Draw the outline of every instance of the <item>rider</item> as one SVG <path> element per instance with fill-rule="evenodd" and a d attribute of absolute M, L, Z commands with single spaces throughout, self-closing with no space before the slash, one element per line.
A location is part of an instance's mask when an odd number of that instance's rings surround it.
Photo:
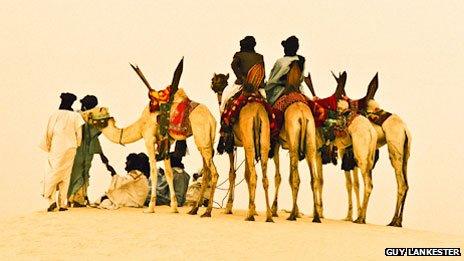
<path fill-rule="evenodd" d="M 240 51 L 235 53 L 231 65 L 233 71 L 237 78 L 232 86 L 228 87 L 224 90 L 220 109 L 222 114 L 226 108 L 226 105 L 244 90 L 247 91 L 249 86 L 247 85 L 257 85 L 261 96 L 265 97 L 265 93 L 261 88 L 263 87 L 264 71 L 264 63 L 263 56 L 255 51 L 256 42 L 254 36 L 247 36 L 240 41 Z M 221 137 L 218 146 L 218 151 L 221 155 L 225 149 L 227 152 L 231 152 L 233 147 L 234 142 L 231 125 L 227 127 L 221 119 Z M 250 71 L 252 74 L 248 75 Z"/>
<path fill-rule="evenodd" d="M 303 72 L 305 63 L 305 57 L 296 54 L 299 48 L 299 39 L 295 36 L 291 36 L 283 41 L 281 43 L 284 49 L 284 57 L 278 59 L 274 65 L 265 88 L 267 100 L 270 104 L 274 104 L 274 103 L 281 95 L 290 90 L 286 90 L 287 81 L 291 66 L 295 62 L 298 66 L 300 72 Z M 299 86 L 297 86 L 299 91 Z"/>
<path fill-rule="evenodd" d="M 256 42 L 254 36 L 247 36 L 240 41 L 240 51 L 235 53 L 231 65 L 233 71 L 237 78 L 232 86 L 228 88 L 226 87 L 222 96 L 221 108 L 221 112 L 224 110 L 226 103 L 242 89 L 242 87 L 246 80 L 248 72 L 254 65 L 259 64 L 264 64 L 263 56 L 255 51 Z M 260 90 L 263 96 L 264 96 L 264 92 Z"/>

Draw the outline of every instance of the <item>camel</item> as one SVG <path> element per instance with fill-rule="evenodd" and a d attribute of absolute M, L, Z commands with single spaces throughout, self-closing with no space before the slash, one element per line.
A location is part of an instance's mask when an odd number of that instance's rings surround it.
<path fill-rule="evenodd" d="M 347 128 L 347 135 L 341 137 L 337 137 L 333 143 L 339 150 L 339 154 L 342 158 L 348 146 L 353 146 L 354 157 L 363 177 L 364 185 L 364 195 L 362 204 L 359 209 L 358 214 L 358 218 L 353 222 L 361 224 L 365 224 L 368 202 L 373 187 L 372 182 L 372 170 L 374 163 L 374 159 L 377 141 L 377 133 L 368 119 L 361 115 L 357 115 L 351 122 Z M 346 81 L 346 72 L 344 72 L 337 77 L 334 75 L 337 82 L 337 86 L 334 97 L 338 99 L 337 104 L 337 109 L 341 112 L 347 110 L 349 106 L 345 100 L 339 100 L 341 99 Z M 322 193 L 323 180 L 322 169 L 322 162 L 319 155 L 317 162 L 321 180 L 320 184 L 321 188 L 318 191 Z M 304 79 L 314 97 L 315 93 L 311 82 L 310 75 Z M 317 139 L 318 149 L 322 144 L 322 138 L 321 131 L 318 130 L 316 138 Z M 350 216 L 350 211 L 346 219 Z M 351 216 L 348 220 L 352 221 Z"/>
<path fill-rule="evenodd" d="M 146 106 L 139 119 L 127 127 L 121 128 L 116 127 L 114 118 L 107 118 L 106 126 L 102 126 L 101 131 L 110 141 L 120 144 L 127 144 L 135 142 L 143 138 L 145 143 L 150 162 L 151 196 L 149 207 L 144 211 L 147 213 L 154 213 L 156 201 L 157 170 L 156 163 L 156 155 L 157 149 L 156 142 L 160 140 L 157 118 L 159 111 L 150 112 L 150 106 Z M 218 177 L 217 171 L 213 161 L 213 146 L 215 138 L 216 128 L 216 121 L 211 113 L 205 105 L 199 104 L 190 113 L 188 117 L 188 121 L 190 125 L 192 134 L 188 136 L 174 135 L 170 133 L 171 138 L 175 140 L 184 140 L 193 135 L 195 143 L 203 158 L 203 168 L 206 170 L 199 199 L 203 198 L 207 178 L 212 180 L 211 185 L 210 198 L 213 198 L 214 192 Z M 164 160 L 166 176 L 170 191 L 171 203 L 171 208 L 172 212 L 177 213 L 177 200 L 175 194 L 173 183 L 173 174 L 169 157 Z M 183 89 L 178 89 L 173 96 L 172 105 L 171 118 L 178 104 L 188 98 Z M 183 59 L 182 59 L 175 72 L 172 86 L 178 85 L 182 71 Z M 132 66 L 142 79 L 147 86 L 150 92 L 155 91 L 150 86 L 141 72 L 137 67 Z M 210 201 L 208 206 L 202 217 L 210 217 L 212 209 L 212 201 Z M 109 115 L 107 108 L 101 108 L 99 113 Z M 200 204 L 202 202 L 197 202 L 196 207 Z M 101 116 L 96 118 L 103 118 Z"/>
<path fill-rule="evenodd" d="M 273 222 L 270 206 L 268 194 L 269 181 L 267 175 L 267 164 L 270 147 L 270 126 L 268 116 L 266 110 L 263 105 L 257 102 L 249 102 L 240 110 L 238 122 L 233 125 L 233 132 L 235 140 L 234 147 L 243 147 L 245 152 L 245 178 L 248 184 L 249 198 L 249 207 L 245 221 L 255 221 L 254 215 L 256 215 L 255 198 L 257 176 L 254 162 L 258 153 L 260 158 L 262 173 L 262 181 L 265 193 L 266 203 L 266 222 Z M 234 167 L 234 152 L 228 153 L 230 163 L 228 200 L 225 211 L 226 214 L 232 214 L 236 173 Z M 228 75 L 220 74 L 214 74 L 211 87 L 213 91 L 217 94 L 219 106 L 221 106 L 222 93 L 227 84 Z"/>
<path fill-rule="evenodd" d="M 411 140 L 411 135 L 403 120 L 397 114 L 393 114 L 383 122 L 381 126 L 374 123 L 372 125 L 376 131 L 378 136 L 377 143 L 377 148 L 387 145 L 390 161 L 394 169 L 397 183 L 397 199 L 395 213 L 391 221 L 388 226 L 402 227 L 402 223 L 403 213 L 407 192 L 409 188 L 407 180 L 407 164 L 410 152 Z M 363 102 L 366 110 L 369 114 L 380 109 L 373 97 L 378 87 L 378 74 L 376 74 L 369 84 L 366 96 L 356 101 L 359 104 Z M 349 171 L 345 172 L 348 197 L 349 201 L 349 210 L 347 218 L 348 219 L 352 210 L 352 192 L 353 186 L 356 197 L 359 210 L 359 184 L 356 167 L 352 172 L 353 178 L 353 183 Z"/>
<path fill-rule="evenodd" d="M 304 102 L 295 102 L 288 106 L 284 112 L 284 122 L 281 130 L 279 134 L 279 140 L 274 148 L 275 178 L 275 195 L 272 207 L 272 212 L 273 216 L 277 217 L 278 203 L 278 194 L 281 181 L 279 151 L 281 145 L 283 149 L 289 150 L 290 160 L 290 173 L 289 180 L 292 191 L 292 196 L 293 204 L 291 213 L 287 220 L 294 221 L 299 216 L 297 202 L 297 198 L 300 181 L 298 169 L 298 165 L 299 159 L 305 158 L 309 167 L 311 176 L 311 186 L 313 193 L 313 201 L 314 207 L 313 222 L 321 223 L 320 218 L 322 214 L 322 201 L 321 194 L 318 190 L 320 187 L 320 179 L 317 170 L 316 153 L 317 155 L 316 140 L 316 129 L 314 120 L 310 107 Z M 302 75 L 297 63 L 292 63 L 287 79 L 286 88 L 298 89 L 302 81 Z"/>

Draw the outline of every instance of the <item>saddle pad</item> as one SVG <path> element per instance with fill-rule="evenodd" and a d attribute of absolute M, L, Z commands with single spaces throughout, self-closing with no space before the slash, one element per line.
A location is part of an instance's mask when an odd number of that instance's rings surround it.
<path fill-rule="evenodd" d="M 192 132 L 189 120 L 189 116 L 191 112 L 200 104 L 190 100 L 187 98 L 179 104 L 174 108 L 170 108 L 174 110 L 170 117 L 169 124 L 169 134 L 173 136 L 183 136 L 187 137 L 193 134 Z"/>

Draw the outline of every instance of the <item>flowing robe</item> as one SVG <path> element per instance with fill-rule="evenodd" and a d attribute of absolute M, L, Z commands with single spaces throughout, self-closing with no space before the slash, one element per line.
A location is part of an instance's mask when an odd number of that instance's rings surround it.
<path fill-rule="evenodd" d="M 274 65 L 272 69 L 268 80 L 265 87 L 267 101 L 272 104 L 281 96 L 285 89 L 286 80 L 284 76 L 290 71 L 290 64 L 294 61 L 298 61 L 300 57 L 296 56 L 284 56 L 286 57 L 279 58 Z"/>
<path fill-rule="evenodd" d="M 141 172 L 137 170 L 131 170 L 128 174 L 124 176 L 118 175 L 114 175 L 112 178 L 109 189 L 106 193 L 107 199 L 103 201 L 100 205 L 101 208 L 112 209 L 117 209 L 121 207 L 143 207 L 146 198 L 149 190 L 148 184 L 148 180 L 145 175 Z"/>
<path fill-rule="evenodd" d="M 70 184 L 68 192 L 68 197 L 70 201 L 79 203 L 83 205 L 85 202 L 85 198 L 87 194 L 87 188 L 89 184 L 89 172 L 93 158 L 94 154 L 101 154 L 102 152 L 101 146 L 98 137 L 101 133 L 100 131 L 91 125 L 87 123 L 83 126 L 83 132 L 81 145 L 77 148 L 72 169 Z"/>
<path fill-rule="evenodd" d="M 64 110 L 57 110 L 49 119 L 46 132 L 41 144 L 39 147 L 48 153 L 48 168 L 46 180 L 44 183 L 44 196 L 51 204 L 56 201 L 55 194 L 58 190 L 58 207 L 66 207 L 67 193 L 69 186 L 71 172 L 76 151 L 76 148 L 80 145 L 82 136 L 82 130 L 81 126 L 85 123 L 80 114 L 72 111 Z"/>

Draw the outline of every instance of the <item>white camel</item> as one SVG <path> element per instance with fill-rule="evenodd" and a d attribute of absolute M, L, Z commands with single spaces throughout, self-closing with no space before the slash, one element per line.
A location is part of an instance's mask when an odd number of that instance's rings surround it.
<path fill-rule="evenodd" d="M 156 142 L 162 138 L 158 136 L 158 125 L 157 120 L 158 112 L 151 112 L 148 105 L 143 111 L 141 117 L 135 122 L 127 127 L 121 128 L 116 127 L 114 118 L 108 119 L 107 127 L 102 128 L 102 132 L 110 141 L 120 144 L 128 144 L 144 139 L 150 162 L 150 175 L 152 183 L 151 188 L 151 197 L 149 207 L 145 212 L 153 214 L 156 202 L 157 169 L 156 164 Z M 211 185 L 210 198 L 213 198 L 214 192 L 218 177 L 217 171 L 212 158 L 213 154 L 213 146 L 215 138 L 216 128 L 216 121 L 211 113 L 205 105 L 200 104 L 192 110 L 189 116 L 189 121 L 194 139 L 196 145 L 202 156 L 206 176 L 203 180 L 202 188 L 206 187 L 206 180 L 212 179 Z M 173 174 L 169 158 L 164 160 L 166 172 L 166 176 L 170 191 L 171 205 L 172 212 L 178 212 L 177 207 L 177 200 L 175 194 L 173 183 Z M 171 114 L 180 102 L 184 101 L 187 97 L 184 90 L 180 89 L 175 93 L 172 107 Z M 210 201 L 207 210 L 202 216 L 211 216 L 212 206 L 212 201 Z M 189 137 L 172 135 L 170 136 L 176 140 L 184 140 Z M 106 109 L 102 107 L 100 114 L 108 114 Z M 198 199 L 202 199 L 205 190 L 203 188 Z"/>
<path fill-rule="evenodd" d="M 407 193 L 409 187 L 407 179 L 407 164 L 410 153 L 411 139 L 411 135 L 404 121 L 397 114 L 392 114 L 383 122 L 381 126 L 374 123 L 372 125 L 376 131 L 378 137 L 377 142 L 377 149 L 387 144 L 390 162 L 394 169 L 397 183 L 397 199 L 394 217 L 388 226 L 392 226 L 401 227 L 405 202 Z M 358 211 L 360 206 L 359 199 L 359 184 L 356 167 L 352 172 L 353 178 L 353 182 L 349 171 L 345 171 L 347 189 L 349 204 L 347 219 L 351 219 L 352 207 L 352 194 L 353 188 L 356 196 Z M 358 100 L 357 104 L 364 99 L 365 107 L 368 114 L 378 112 L 380 108 L 376 101 L 372 99 L 378 87 L 378 75 L 376 74 L 369 84 L 366 97 Z"/>

